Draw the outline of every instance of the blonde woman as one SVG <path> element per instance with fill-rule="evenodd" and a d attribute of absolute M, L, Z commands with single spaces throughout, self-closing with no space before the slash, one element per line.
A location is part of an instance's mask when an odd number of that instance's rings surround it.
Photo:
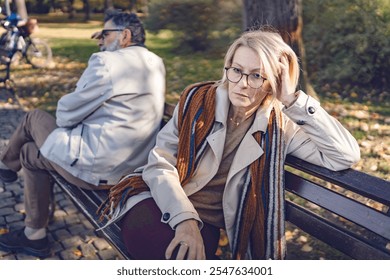
<path fill-rule="evenodd" d="M 284 195 L 283 180 L 284 160 L 287 153 L 312 163 L 334 170 L 342 170 L 350 167 L 360 159 L 358 143 L 338 121 L 325 112 L 318 102 L 301 91 L 296 91 L 299 74 L 299 68 L 297 58 L 293 51 L 282 39 L 279 34 L 269 31 L 251 31 L 245 33 L 232 44 L 226 54 L 222 80 L 215 82 L 206 82 L 192 85 L 185 89 L 173 117 L 158 135 L 156 145 L 149 154 L 148 163 L 135 174 L 129 175 L 112 189 L 110 204 L 113 208 L 111 221 L 121 219 L 123 238 L 130 254 L 137 259 L 213 259 L 218 245 L 220 229 L 226 229 L 234 259 L 283 259 L 285 255 L 284 228 Z"/>

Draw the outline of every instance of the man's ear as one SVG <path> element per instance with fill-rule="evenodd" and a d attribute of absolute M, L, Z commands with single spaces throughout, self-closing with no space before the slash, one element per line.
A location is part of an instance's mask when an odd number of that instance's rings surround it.
<path fill-rule="evenodd" d="M 124 29 L 123 34 L 123 41 L 125 45 L 129 45 L 132 44 L 132 35 L 130 30 L 128 29 Z"/>

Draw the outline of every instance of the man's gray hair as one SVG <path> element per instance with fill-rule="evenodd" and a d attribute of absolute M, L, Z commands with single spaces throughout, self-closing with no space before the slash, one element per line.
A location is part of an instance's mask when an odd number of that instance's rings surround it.
<path fill-rule="evenodd" d="M 138 44 L 143 46 L 145 42 L 145 31 L 142 23 L 136 14 L 133 13 L 123 12 L 116 10 L 108 10 L 105 15 L 104 22 L 111 20 L 115 25 L 119 28 L 129 29 L 131 31 L 132 39 L 132 43 Z"/>

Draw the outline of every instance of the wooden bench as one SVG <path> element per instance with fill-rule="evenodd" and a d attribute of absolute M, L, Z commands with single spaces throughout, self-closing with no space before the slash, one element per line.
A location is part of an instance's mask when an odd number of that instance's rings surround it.
<path fill-rule="evenodd" d="M 288 156 L 286 162 L 286 219 L 291 223 L 300 228 L 307 233 L 354 259 L 390 259 L 390 182 L 352 169 L 336 172 L 310 164 L 294 157 Z M 95 228 L 100 228 L 104 223 L 99 222 L 96 209 L 107 198 L 107 191 L 94 191 L 84 190 L 68 183 L 54 172 L 52 176 L 59 186 L 70 198 L 79 209 L 85 215 Z M 120 228 L 115 224 L 97 232 L 102 236 L 126 259 L 131 259 L 120 237 Z M 171 118 L 174 107 L 166 104 L 164 120 Z"/>

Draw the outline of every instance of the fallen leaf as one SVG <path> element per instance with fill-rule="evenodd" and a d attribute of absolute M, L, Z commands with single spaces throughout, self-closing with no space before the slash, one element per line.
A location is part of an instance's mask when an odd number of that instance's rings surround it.
<path fill-rule="evenodd" d="M 303 236 L 301 236 L 297 239 L 301 242 L 305 242 L 304 243 L 308 241 L 307 237 L 306 237 L 302 235 Z"/>
<path fill-rule="evenodd" d="M 76 248 L 73 252 L 73 254 L 79 257 L 81 257 L 83 255 L 81 251 L 77 249 Z"/>
<path fill-rule="evenodd" d="M 311 252 L 313 249 L 310 245 L 306 244 L 301 248 L 301 251 L 306 252 Z"/>
<path fill-rule="evenodd" d="M 285 233 L 285 237 L 287 241 L 291 240 L 293 237 L 293 233 L 290 231 L 286 231 Z"/>
<path fill-rule="evenodd" d="M 222 246 L 227 246 L 229 242 L 227 236 L 223 234 L 221 234 L 221 236 L 219 240 L 219 246 L 224 247 Z"/>
<path fill-rule="evenodd" d="M 222 248 L 217 248 L 217 250 L 215 254 L 217 255 L 215 256 L 221 256 L 223 253 L 221 249 Z"/>
<path fill-rule="evenodd" d="M 371 171 L 376 171 L 378 168 L 378 166 L 376 165 L 372 165 L 370 168 Z"/>

